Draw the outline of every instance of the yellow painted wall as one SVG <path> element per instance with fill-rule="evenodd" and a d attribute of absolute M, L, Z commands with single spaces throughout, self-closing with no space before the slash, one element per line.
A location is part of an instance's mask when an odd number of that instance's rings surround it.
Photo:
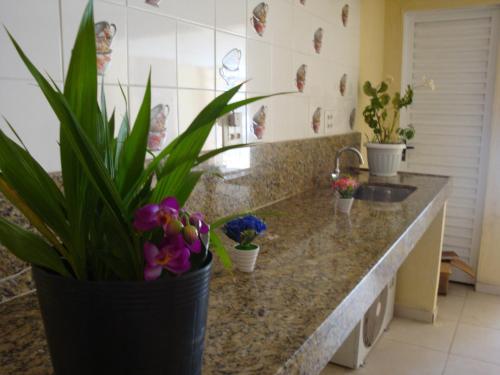
<path fill-rule="evenodd" d="M 360 83 L 364 82 L 364 77 L 370 77 L 374 80 L 390 75 L 394 78 L 393 89 L 399 90 L 401 83 L 402 53 L 403 37 L 403 17 L 406 12 L 422 10 L 443 9 L 454 9 L 470 7 L 479 7 L 500 4 L 500 0 L 385 0 L 383 7 L 378 0 L 371 4 L 371 0 L 362 1 L 363 8 L 361 16 L 370 18 L 370 12 L 375 19 L 378 15 L 373 8 L 379 6 L 384 9 L 383 24 L 384 24 L 383 41 L 379 41 L 380 36 L 373 23 L 371 27 L 376 35 L 370 35 L 369 28 L 365 26 L 365 32 L 361 34 L 361 46 L 371 43 L 379 43 L 370 45 L 371 51 L 383 49 L 383 72 L 380 76 L 370 75 L 374 60 L 378 72 L 379 66 L 378 54 L 361 54 Z M 493 117 L 488 179 L 483 229 L 478 268 L 478 282 L 495 286 L 500 290 L 500 54 L 497 63 L 497 74 L 496 93 L 493 107 L 495 112 Z M 364 126 L 360 124 L 363 120 L 358 118 L 358 129 L 364 132 Z M 363 103 L 363 96 L 361 92 L 359 103 Z"/>
<path fill-rule="evenodd" d="M 360 56 L 359 89 L 358 98 L 359 96 L 356 124 L 356 130 L 361 132 L 363 137 L 363 143 L 365 138 L 364 134 L 369 134 L 370 130 L 363 120 L 362 112 L 368 101 L 361 91 L 362 84 L 367 80 L 374 81 L 380 81 L 383 79 L 384 61 L 384 28 L 385 0 L 361 0 L 361 25 Z M 366 168 L 366 148 L 362 147 Z"/>
<path fill-rule="evenodd" d="M 429 322 L 434 322 L 437 314 L 437 294 L 439 282 L 439 276 L 446 207 L 443 207 L 424 234 L 417 243 L 414 248 L 400 268 L 397 275 L 396 301 L 395 314 L 398 316 Z"/>

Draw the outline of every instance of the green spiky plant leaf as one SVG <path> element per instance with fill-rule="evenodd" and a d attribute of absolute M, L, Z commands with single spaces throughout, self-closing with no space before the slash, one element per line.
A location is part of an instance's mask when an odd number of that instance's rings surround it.
<path fill-rule="evenodd" d="M 148 80 L 143 100 L 134 124 L 130 127 L 130 115 L 126 113 L 115 138 L 115 112 L 108 116 L 103 89 L 98 93 L 93 7 L 90 0 L 81 20 L 63 90 L 59 88 L 50 77 L 45 76 L 35 67 L 11 34 L 7 32 L 20 57 L 35 80 L 60 123 L 60 156 L 64 191 L 60 191 L 47 173 L 26 150 L 0 130 L 0 190 L 24 215 L 36 229 L 36 233 L 29 232 L 4 219 L 0 219 L 0 242 L 22 260 L 47 268 L 63 276 L 86 280 L 143 280 L 144 260 L 141 247 L 141 240 L 131 225 L 133 215 L 137 208 L 148 203 L 157 202 L 166 196 L 175 196 L 182 205 L 186 202 L 204 171 L 193 168 L 217 154 L 242 145 L 222 148 L 203 154 L 202 148 L 218 118 L 240 107 L 264 98 L 258 97 L 230 103 L 242 85 L 237 86 L 218 96 L 202 110 L 189 127 L 145 166 L 151 106 L 151 79 Z M 231 264 L 229 258 L 216 234 L 211 232 L 213 248 L 225 265 Z M 156 177 L 156 185 L 151 182 Z"/>

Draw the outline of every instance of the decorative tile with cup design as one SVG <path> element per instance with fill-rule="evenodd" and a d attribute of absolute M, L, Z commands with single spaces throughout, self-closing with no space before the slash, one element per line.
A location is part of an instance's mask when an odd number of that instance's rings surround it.
<path fill-rule="evenodd" d="M 296 72 L 296 86 L 298 91 L 302 93 L 304 90 L 306 83 L 307 64 L 303 64 L 301 65 L 300 65 Z"/>
<path fill-rule="evenodd" d="M 266 28 L 268 11 L 270 6 L 265 2 L 260 2 L 253 10 L 251 20 L 254 29 L 257 34 L 262 37 L 264 34 Z"/>

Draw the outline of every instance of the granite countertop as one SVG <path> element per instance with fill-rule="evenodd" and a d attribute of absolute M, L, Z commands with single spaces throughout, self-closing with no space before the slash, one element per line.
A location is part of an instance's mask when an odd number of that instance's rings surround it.
<path fill-rule="evenodd" d="M 447 177 L 410 174 L 402 174 L 393 178 L 369 178 L 365 171 L 358 176 L 361 181 L 387 182 L 414 186 L 418 189 L 403 202 L 387 204 L 355 200 L 350 216 L 335 212 L 335 199 L 332 191 L 328 189 L 310 190 L 266 207 L 264 212 L 273 212 L 266 220 L 270 229 L 260 241 L 261 251 L 255 272 L 251 274 L 236 272 L 230 273 L 215 267 L 211 288 L 204 370 L 203 374 L 318 374 L 360 319 L 371 303 L 394 274 L 444 204 L 449 195 L 450 183 Z M 50 364 L 35 296 L 31 294 L 0 305 L 0 374 L 50 374 Z"/>

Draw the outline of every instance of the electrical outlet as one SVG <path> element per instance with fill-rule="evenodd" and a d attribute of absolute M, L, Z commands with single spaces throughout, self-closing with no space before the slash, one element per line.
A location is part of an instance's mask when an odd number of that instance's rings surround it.
<path fill-rule="evenodd" d="M 335 120 L 334 112 L 332 111 L 326 110 L 325 113 L 325 129 L 326 133 L 330 133 L 333 132 L 334 128 L 334 118 Z"/>
<path fill-rule="evenodd" d="M 223 146 L 227 146 L 242 143 L 243 139 L 243 130 L 242 126 L 243 120 L 243 116 L 241 112 L 231 112 L 219 120 L 221 125 L 223 129 Z"/>

